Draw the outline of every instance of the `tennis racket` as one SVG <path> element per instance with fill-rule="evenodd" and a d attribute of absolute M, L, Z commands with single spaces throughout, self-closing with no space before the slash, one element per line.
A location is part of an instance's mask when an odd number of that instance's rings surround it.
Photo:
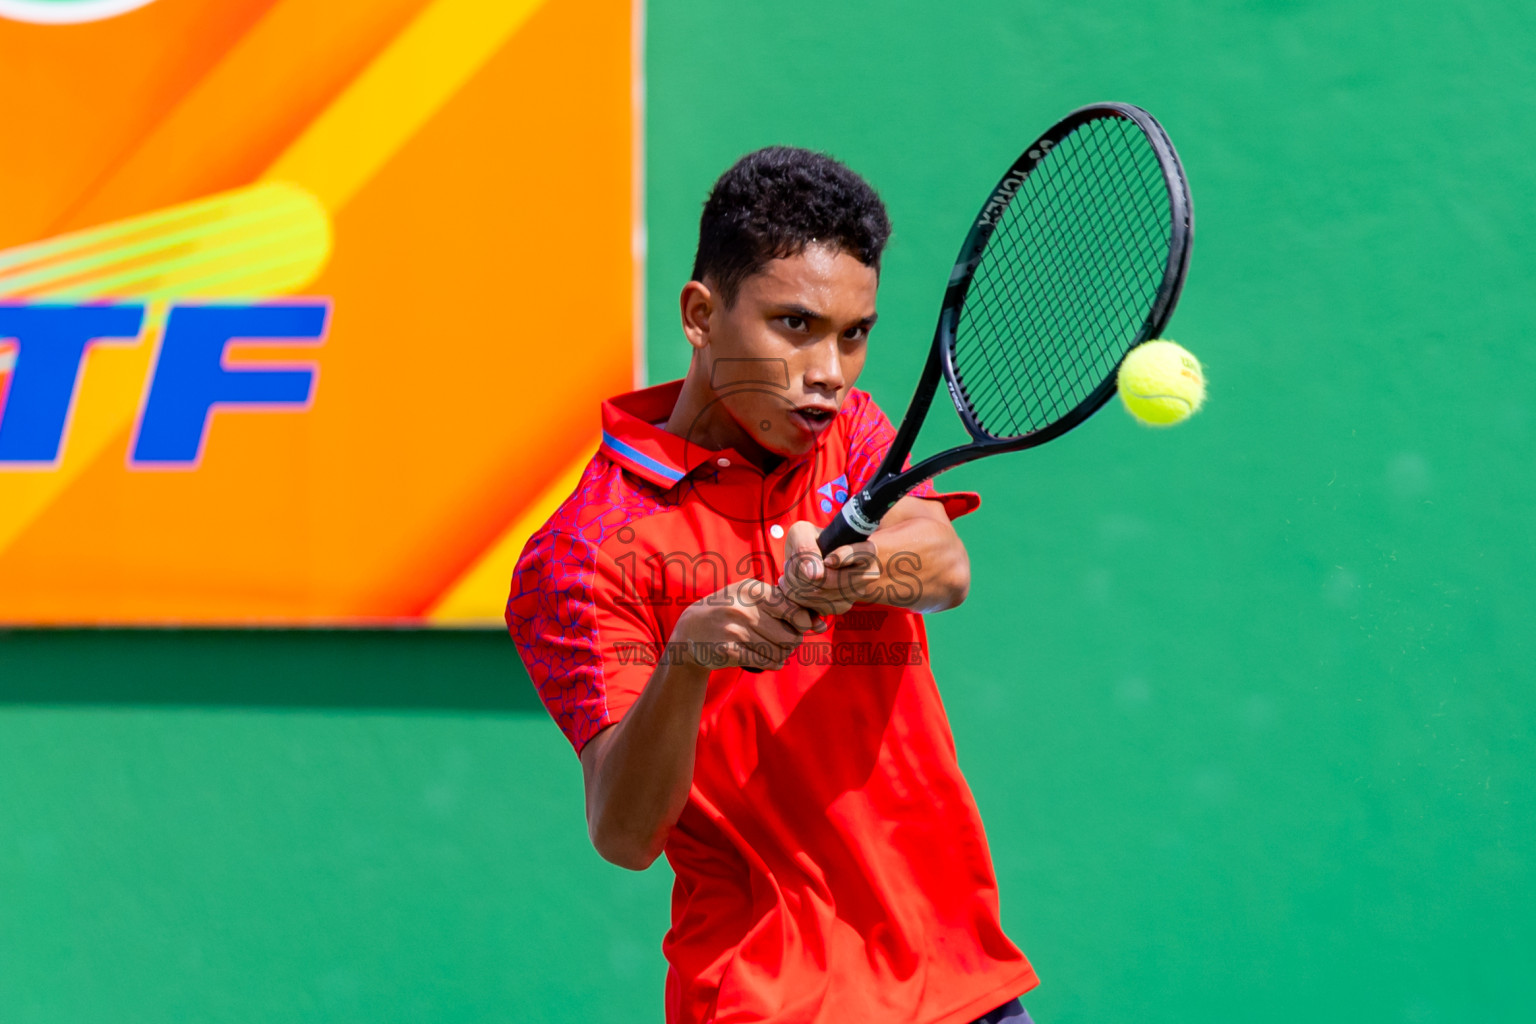
<path fill-rule="evenodd" d="M 846 502 L 818 540 L 823 554 L 868 536 L 900 497 L 936 474 L 982 457 L 1038 446 L 1059 437 L 1088 418 L 1113 395 L 1119 363 L 1134 346 L 1160 335 L 1172 315 L 1186 276 L 1193 234 L 1192 205 L 1184 173 L 1168 135 L 1147 111 L 1126 103 L 1101 103 L 1074 110 L 1031 144 L 992 190 L 970 228 L 950 276 L 929 357 L 897 436 L 871 480 Z M 912 447 L 942 379 L 971 441 L 906 467 Z"/>

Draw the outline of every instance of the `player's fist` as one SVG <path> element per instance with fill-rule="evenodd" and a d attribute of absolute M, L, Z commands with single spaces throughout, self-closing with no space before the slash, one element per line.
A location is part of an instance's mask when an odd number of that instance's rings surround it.
<path fill-rule="evenodd" d="M 684 661 L 711 670 L 737 666 L 754 669 L 782 669 L 801 642 L 804 630 L 795 624 L 797 619 L 806 619 L 809 613 L 786 598 L 779 588 L 756 579 L 747 579 L 720 589 L 685 608 L 673 631 L 669 649 Z"/>
<path fill-rule="evenodd" d="M 881 573 L 876 545 L 871 539 L 843 546 L 822 556 L 818 544 L 819 530 L 812 522 L 800 521 L 792 525 L 786 533 L 784 544 L 784 573 L 779 584 L 781 591 L 794 603 L 821 616 L 842 614 L 855 604 L 872 600 Z"/>

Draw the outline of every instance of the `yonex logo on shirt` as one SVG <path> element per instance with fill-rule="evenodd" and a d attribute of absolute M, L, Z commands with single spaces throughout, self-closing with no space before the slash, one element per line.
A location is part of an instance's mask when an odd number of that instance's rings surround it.
<path fill-rule="evenodd" d="M 833 481 L 817 489 L 817 493 L 822 496 L 819 507 L 823 513 L 831 513 L 834 507 L 848 501 L 848 482 L 846 474 L 838 477 Z"/>

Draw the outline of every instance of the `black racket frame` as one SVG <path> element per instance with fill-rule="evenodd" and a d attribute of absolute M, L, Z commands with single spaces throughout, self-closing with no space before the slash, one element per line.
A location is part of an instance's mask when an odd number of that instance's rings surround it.
<path fill-rule="evenodd" d="M 1000 438 L 987 433 L 976 418 L 955 366 L 955 344 L 961 309 L 987 243 L 1025 179 L 1060 141 L 1087 122 L 1115 116 L 1133 121 L 1147 137 L 1163 172 L 1170 199 L 1170 245 L 1164 275 L 1151 307 L 1130 348 L 1160 335 L 1172 315 L 1184 283 L 1193 242 L 1193 209 L 1182 165 L 1164 129 L 1146 110 L 1130 104 L 1105 101 L 1073 110 L 1027 147 L 994 187 L 970 228 L 949 279 L 929 356 L 897 435 L 868 486 L 851 496 L 818 539 L 822 553 L 867 537 L 898 499 L 922 482 L 948 469 L 989 455 L 1035 447 L 1063 435 L 1087 419 L 1114 395 L 1116 374 L 1112 371 L 1085 399 L 1056 421 L 1020 436 Z M 954 406 L 973 442 L 938 453 L 902 471 L 941 380 L 947 384 Z"/>

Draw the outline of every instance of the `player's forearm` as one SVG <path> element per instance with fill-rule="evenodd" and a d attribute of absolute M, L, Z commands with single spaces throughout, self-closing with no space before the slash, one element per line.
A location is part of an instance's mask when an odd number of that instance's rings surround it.
<path fill-rule="evenodd" d="M 588 828 L 594 847 L 609 862 L 634 870 L 644 870 L 660 855 L 670 831 L 686 804 L 692 781 L 696 743 L 710 670 L 664 658 L 624 718 L 593 741 L 601 744 L 588 778 Z"/>
<path fill-rule="evenodd" d="M 878 585 L 870 589 L 871 602 L 905 608 L 922 613 L 936 612 L 959 606 L 967 596 L 970 583 L 970 562 L 963 543 L 948 522 L 924 517 L 913 517 L 885 523 L 871 536 L 879 553 L 881 574 Z"/>

